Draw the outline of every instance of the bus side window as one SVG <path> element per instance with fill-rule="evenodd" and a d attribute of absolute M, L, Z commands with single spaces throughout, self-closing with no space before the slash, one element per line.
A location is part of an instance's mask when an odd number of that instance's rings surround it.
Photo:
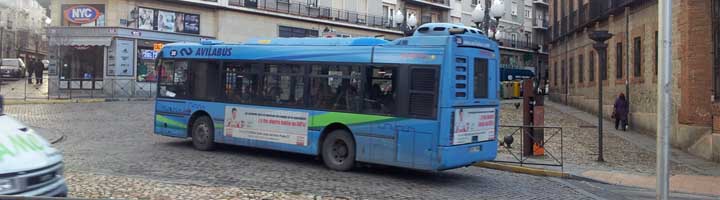
<path fill-rule="evenodd" d="M 395 67 L 368 67 L 366 72 L 367 76 L 367 83 L 365 84 L 368 89 L 365 90 L 364 108 L 367 112 L 381 114 L 396 114 L 397 102 L 396 86 L 397 82 L 395 79 L 397 70 Z"/>
<path fill-rule="evenodd" d="M 159 93 L 160 97 L 179 98 L 185 98 L 189 97 L 189 88 L 187 83 L 188 79 L 188 61 L 178 60 L 167 60 L 162 62 L 161 69 L 161 77 Z"/>

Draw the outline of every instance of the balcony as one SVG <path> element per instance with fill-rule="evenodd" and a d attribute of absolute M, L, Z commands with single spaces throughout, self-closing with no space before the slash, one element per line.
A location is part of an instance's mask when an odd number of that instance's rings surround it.
<path fill-rule="evenodd" d="M 345 23 L 392 30 L 399 30 L 399 28 L 394 26 L 390 18 L 386 16 L 379 16 L 340 9 L 336 9 L 329 7 L 319 6 L 315 4 L 310 4 L 288 1 L 290 0 L 230 0 L 228 5 L 274 12 L 297 16 L 313 18 Z"/>
<path fill-rule="evenodd" d="M 537 20 L 533 20 L 533 28 L 539 30 L 547 30 L 549 25 L 547 20 L 545 19 L 535 19 Z"/>
<path fill-rule="evenodd" d="M 450 6 L 450 0 L 408 0 L 405 2 L 422 6 L 430 6 L 447 10 L 453 9 Z"/>
<path fill-rule="evenodd" d="M 538 5 L 549 7 L 549 5 L 548 0 L 533 0 L 533 4 Z"/>
<path fill-rule="evenodd" d="M 496 40 L 500 41 L 500 46 L 503 47 L 514 48 L 519 49 L 530 50 L 534 50 L 534 48 L 538 47 L 538 44 L 529 41 L 517 40 L 500 38 Z"/>

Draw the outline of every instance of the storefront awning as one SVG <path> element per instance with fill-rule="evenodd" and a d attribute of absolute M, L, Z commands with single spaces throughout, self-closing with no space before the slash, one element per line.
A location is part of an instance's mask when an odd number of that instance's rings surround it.
<path fill-rule="evenodd" d="M 50 45 L 53 46 L 110 46 L 112 41 L 112 37 L 50 37 Z"/>
<path fill-rule="evenodd" d="M 500 75 L 501 81 L 509 81 L 525 79 L 529 79 L 535 76 L 534 72 L 528 69 L 516 68 L 501 68 L 500 67 L 501 71 Z"/>

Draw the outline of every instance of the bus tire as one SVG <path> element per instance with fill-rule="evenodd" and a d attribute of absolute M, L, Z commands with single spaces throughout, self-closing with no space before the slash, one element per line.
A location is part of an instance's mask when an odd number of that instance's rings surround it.
<path fill-rule="evenodd" d="M 210 117 L 206 116 L 201 116 L 197 118 L 192 122 L 192 136 L 191 134 L 193 146 L 197 149 L 203 151 L 208 151 L 213 150 L 215 146 L 214 139 L 214 128 Z"/>
<path fill-rule="evenodd" d="M 355 159 L 355 142 L 351 134 L 347 131 L 343 129 L 338 129 L 329 133 L 327 137 L 323 140 L 322 147 L 322 157 L 324 162 L 326 166 L 332 170 L 341 171 L 348 171 L 354 167 Z"/>

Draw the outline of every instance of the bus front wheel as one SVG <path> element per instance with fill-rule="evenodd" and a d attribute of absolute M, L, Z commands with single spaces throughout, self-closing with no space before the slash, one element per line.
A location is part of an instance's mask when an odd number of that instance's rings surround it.
<path fill-rule="evenodd" d="M 355 142 L 351 134 L 345 130 L 340 129 L 330 132 L 329 135 L 323 140 L 322 147 L 322 157 L 324 162 L 327 167 L 333 170 L 340 171 L 345 171 L 349 170 L 354 166 L 355 158 Z"/>
<path fill-rule="evenodd" d="M 208 151 L 213 149 L 215 144 L 214 141 L 214 128 L 211 119 L 207 116 L 202 116 L 194 120 L 192 126 L 192 141 L 193 145 L 196 149 L 204 151 Z"/>

